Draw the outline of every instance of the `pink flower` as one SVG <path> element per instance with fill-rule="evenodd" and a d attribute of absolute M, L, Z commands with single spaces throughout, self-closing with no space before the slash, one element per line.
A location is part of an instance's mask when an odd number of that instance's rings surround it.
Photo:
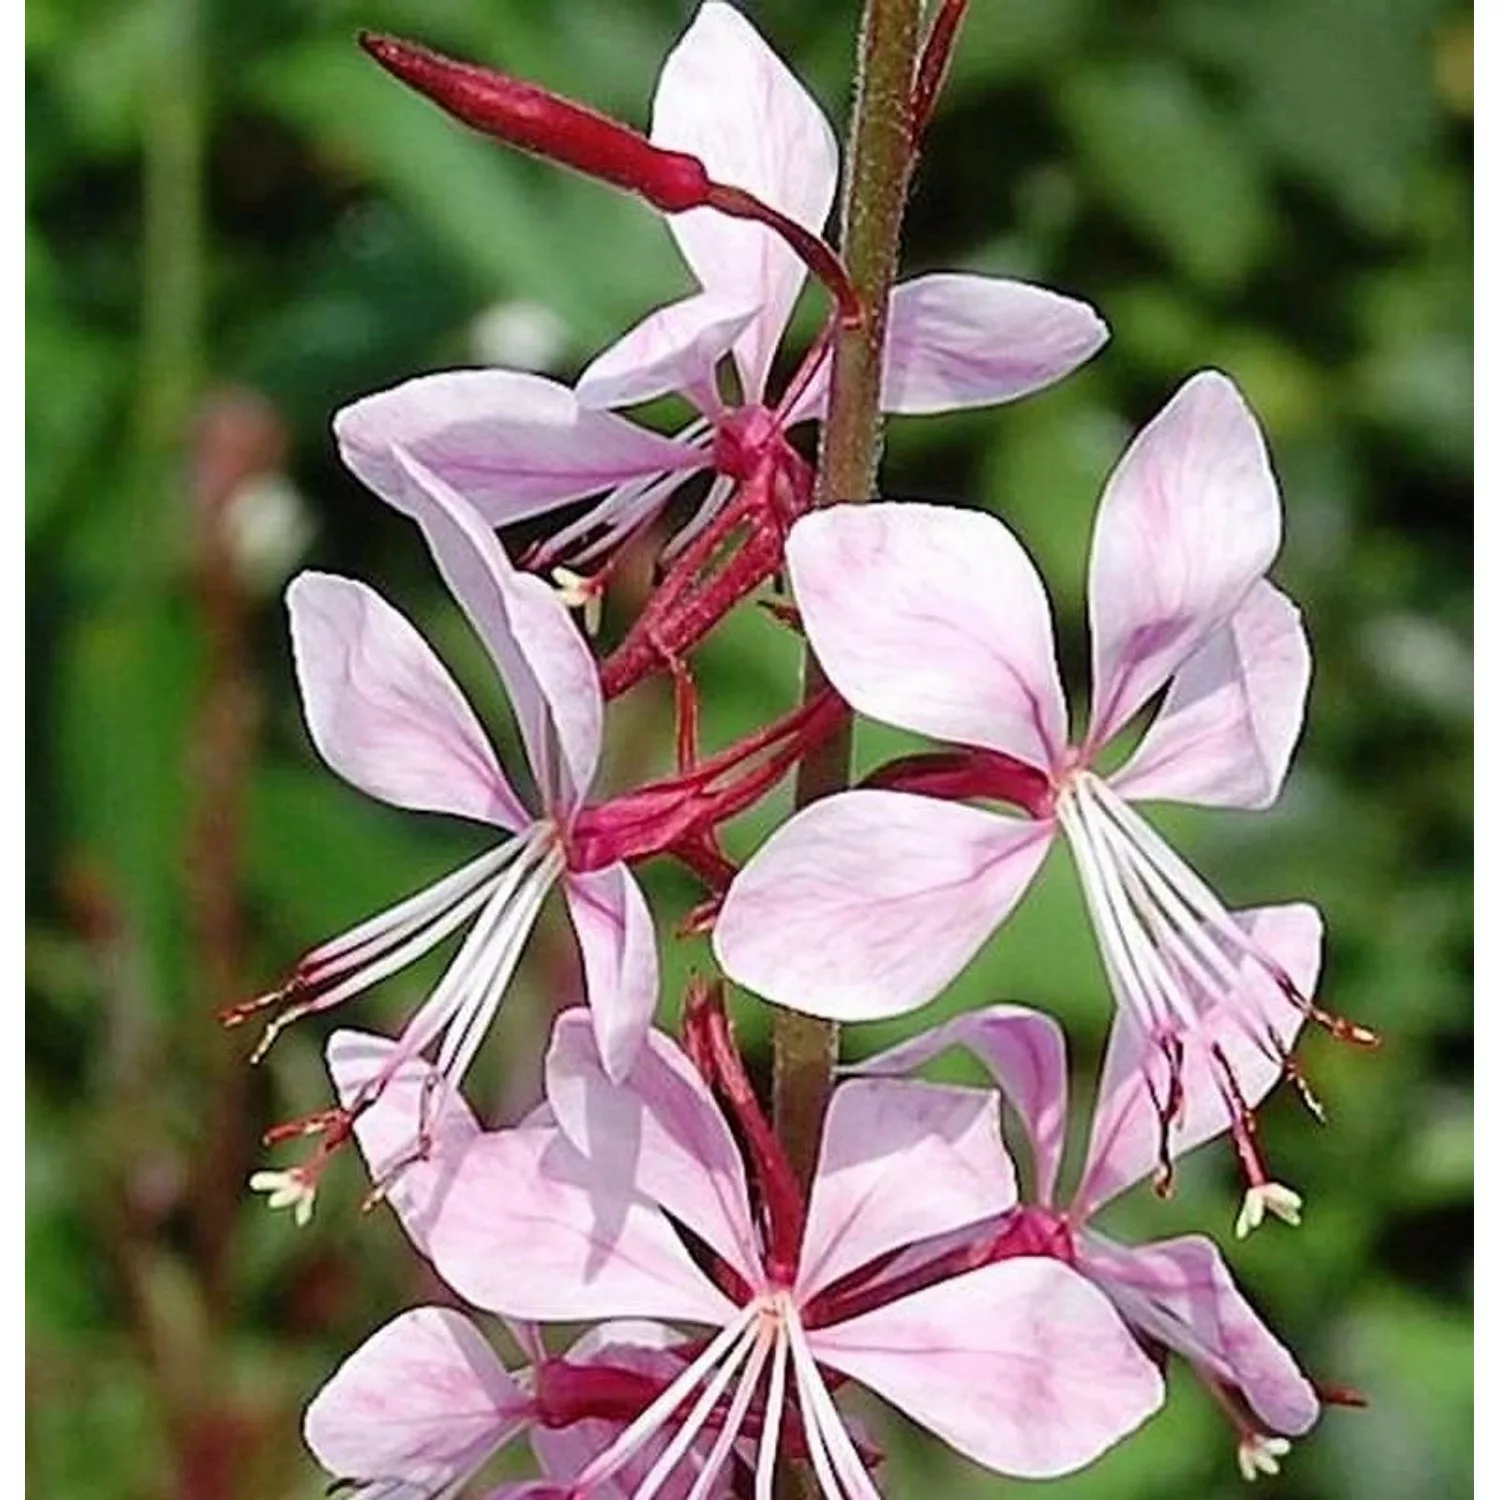
<path fill-rule="evenodd" d="M 592 861 L 580 861 L 569 842 L 599 762 L 603 708 L 594 661 L 563 606 L 543 582 L 512 569 L 493 532 L 453 490 L 398 450 L 411 480 L 406 498 L 441 571 L 485 645 L 506 689 L 521 732 L 538 801 L 533 807 L 514 789 L 460 689 L 410 623 L 371 589 L 349 578 L 304 572 L 288 588 L 294 654 L 308 730 L 328 765 L 360 790 L 396 806 L 463 817 L 496 829 L 498 840 L 465 866 L 308 953 L 278 990 L 228 1014 L 233 1022 L 277 1002 L 285 1007 L 268 1028 L 257 1056 L 289 1021 L 342 1003 L 412 962 L 467 923 L 470 931 L 445 974 L 404 1030 L 398 1057 L 436 1046 L 439 1071 L 453 1084 L 461 1080 L 501 1003 L 548 890 L 560 883 L 579 940 L 594 1024 L 605 1065 L 616 1076 L 628 1068 L 653 1015 L 657 991 L 657 961 L 650 913 L 627 864 L 598 857 L 603 840 L 591 840 Z M 316 1167 L 258 1175 L 256 1184 L 306 1217 L 316 1178 Z M 307 1123 L 336 1146 L 348 1132 L 349 1119 L 339 1113 Z"/>
<path fill-rule="evenodd" d="M 1188 1236 L 1129 1248 L 1089 1227 L 1103 1205 L 1145 1178 L 1159 1160 L 1163 1130 L 1172 1129 L 1179 1154 L 1237 1127 L 1235 1112 L 1213 1089 L 1189 1090 L 1181 1113 L 1167 1126 L 1159 1107 L 1165 1083 L 1128 1012 L 1117 1017 L 1105 1063 L 1086 1157 L 1070 1202 L 1059 1208 L 1056 1189 L 1068 1116 L 1066 1051 L 1062 1031 L 1049 1017 L 1018 1006 L 993 1006 L 958 1018 L 860 1064 L 855 1073 L 885 1076 L 908 1072 L 953 1046 L 965 1047 L 985 1062 L 1024 1127 L 1034 1156 L 1034 1199 L 986 1227 L 987 1258 L 1039 1254 L 1060 1257 L 1101 1289 L 1148 1348 L 1169 1349 L 1184 1358 L 1217 1399 L 1238 1432 L 1240 1464 L 1246 1478 L 1274 1470 L 1290 1439 L 1309 1430 L 1319 1414 L 1319 1397 L 1286 1349 L 1268 1331 L 1238 1290 L 1216 1246 L 1204 1236 Z M 1305 986 L 1315 981 L 1322 928 L 1316 913 L 1305 905 L 1243 913 L 1242 920 Z M 1250 1108 L 1274 1086 L 1282 1069 L 1238 1029 L 1233 1016 L 1219 1012 L 1210 1024 L 1233 1059 Z M 1265 1003 L 1277 1014 L 1278 1044 L 1289 1048 L 1303 1020 L 1296 1008 L 1268 993 Z M 1212 1069 L 1211 1052 L 1186 1062 L 1187 1072 Z"/>
<path fill-rule="evenodd" d="M 578 1340 L 563 1356 L 550 1355 L 534 1325 L 513 1322 L 509 1327 L 529 1366 L 518 1374 L 507 1370 L 474 1324 L 457 1310 L 428 1306 L 407 1311 L 376 1331 L 334 1374 L 308 1408 L 304 1429 L 308 1445 L 325 1470 L 371 1500 L 417 1500 L 456 1493 L 490 1458 L 525 1432 L 547 1479 L 501 1487 L 490 1500 L 537 1500 L 564 1495 L 575 1476 L 620 1435 L 634 1410 L 678 1375 L 687 1362 L 678 1333 L 656 1324 L 607 1324 Z M 346 1103 L 359 1095 L 374 1077 L 390 1073 L 388 1101 L 360 1119 L 361 1139 L 420 1247 L 426 1248 L 424 1207 L 441 1188 L 443 1165 L 481 1133 L 462 1099 L 452 1095 L 426 1159 L 407 1157 L 401 1113 L 422 1113 L 432 1073 L 418 1064 L 392 1064 L 397 1051 L 383 1039 L 342 1032 L 330 1046 L 330 1059 Z M 625 1500 L 645 1473 L 639 1459 L 598 1490 L 608 1500 Z M 666 1489 L 667 1500 L 685 1500 L 687 1482 Z M 707 1455 L 702 1445 L 689 1456 L 689 1469 L 700 1468 Z M 710 1489 L 711 1500 L 728 1500 L 728 1489 Z"/>
<path fill-rule="evenodd" d="M 685 1453 L 713 1435 L 692 1496 L 705 1494 L 738 1452 L 765 1500 L 779 1451 L 806 1454 L 830 1500 L 874 1495 L 867 1464 L 831 1395 L 845 1376 L 860 1381 L 976 1461 L 1007 1473 L 1042 1476 L 1078 1468 L 1135 1427 L 1161 1403 L 1161 1380 L 1102 1295 L 1066 1266 L 1051 1260 L 1007 1260 L 838 1319 L 830 1300 L 914 1243 L 990 1219 L 1016 1205 L 1013 1173 L 999 1136 L 995 1093 L 909 1081 L 851 1080 L 834 1091 L 813 1190 L 803 1206 L 786 1163 L 776 1164 L 766 1123 L 739 1110 L 756 1171 L 748 1178 L 735 1137 L 699 1073 L 669 1038 L 653 1030 L 626 1085 L 611 1082 L 583 1014 L 561 1016 L 547 1061 L 547 1106 L 519 1129 L 441 1142 L 430 1157 L 391 1179 L 390 1197 L 418 1245 L 458 1294 L 481 1308 L 542 1323 L 645 1317 L 709 1330 L 685 1346 L 694 1356 L 576 1476 L 574 1495 L 596 1495 L 654 1440 L 666 1441 L 635 1495 L 644 1500 L 676 1473 Z M 408 1139 L 427 1082 L 414 1063 L 356 1126 L 377 1181 L 387 1174 L 397 1142 Z M 380 1062 L 367 1039 L 334 1038 L 329 1060 L 346 1098 Z"/>
<path fill-rule="evenodd" d="M 894 763 L 866 787 L 817 802 L 780 827 L 732 884 L 715 932 L 716 953 L 730 976 L 780 1003 L 849 1021 L 898 1014 L 927 1002 L 962 968 L 1023 894 L 1059 832 L 1072 848 L 1116 1002 L 1181 1091 L 1181 1052 L 1216 1006 L 1235 1014 L 1244 1032 L 1267 1044 L 1266 987 L 1240 983 L 1246 960 L 1304 1012 L 1356 1041 L 1373 1037 L 1315 1008 L 1275 957 L 1133 808 L 1153 797 L 1212 806 L 1265 807 L 1277 797 L 1302 721 L 1311 663 L 1298 611 L 1265 577 L 1280 544 L 1281 506 L 1258 426 L 1232 382 L 1213 372 L 1195 375 L 1132 444 L 1107 484 L 1095 527 L 1089 585 L 1094 687 L 1089 729 L 1071 744 L 1046 595 L 1030 561 L 1006 525 L 988 514 L 911 504 L 844 505 L 804 517 L 788 540 L 788 566 L 807 633 L 832 682 L 859 713 L 968 747 Z M 1163 686 L 1168 690 L 1141 743 L 1119 771 L 1100 771 L 1099 755 Z M 962 805 L 948 797 L 998 798 L 1022 805 L 1025 819 Z"/>
<path fill-rule="evenodd" d="M 407 479 L 392 450 L 398 443 L 467 496 L 491 524 L 504 525 L 597 494 L 605 498 L 549 542 L 549 556 L 599 557 L 658 514 L 687 475 L 711 468 L 719 476 L 698 516 L 677 539 L 681 545 L 724 506 L 734 485 L 771 459 L 805 487 L 810 476 L 784 438 L 784 429 L 821 411 L 827 378 L 823 344 L 774 405 L 766 404 L 772 362 L 805 279 L 806 267 L 786 244 L 763 226 L 702 207 L 668 216 L 668 226 L 699 286 L 695 294 L 655 311 L 592 362 L 574 388 L 535 375 L 505 370 L 466 370 L 421 377 L 344 408 L 334 427 L 347 464 L 377 493 L 400 506 Z M 714 180 L 747 190 L 810 231 L 821 230 L 832 204 L 839 165 L 835 137 L 819 106 L 737 9 L 709 0 L 665 62 L 654 101 L 651 141 L 700 160 Z M 971 275 L 937 274 L 898 287 L 891 307 L 885 373 L 887 410 L 933 412 L 1010 400 L 1056 381 L 1094 353 L 1107 334 L 1087 305 L 1021 283 Z M 685 396 L 699 414 L 672 438 L 641 427 L 614 412 L 670 392 Z M 720 388 L 719 367 L 727 355 L 736 369 L 738 396 L 729 401 Z"/>

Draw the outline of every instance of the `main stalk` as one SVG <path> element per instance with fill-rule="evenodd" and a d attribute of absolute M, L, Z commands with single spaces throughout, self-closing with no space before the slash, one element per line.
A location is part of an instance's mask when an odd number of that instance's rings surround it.
<path fill-rule="evenodd" d="M 840 251 L 865 314 L 858 326 L 841 328 L 833 347 L 829 404 L 822 432 L 816 495 L 818 505 L 863 500 L 873 495 L 882 442 L 880 382 L 890 291 L 898 262 L 900 235 L 915 150 L 912 97 L 920 37 L 921 0 L 867 0 L 861 27 L 854 109 L 845 159 L 848 164 L 842 203 Z M 837 1055 L 838 1025 L 777 1008 L 774 1018 L 773 1102 L 775 1123 L 789 1157 L 805 1183 L 812 1177 Z M 794 788 L 798 808 L 849 786 L 851 735 L 847 728 L 802 762 Z M 816 696 L 828 682 L 809 646 L 804 663 L 804 701 Z"/>

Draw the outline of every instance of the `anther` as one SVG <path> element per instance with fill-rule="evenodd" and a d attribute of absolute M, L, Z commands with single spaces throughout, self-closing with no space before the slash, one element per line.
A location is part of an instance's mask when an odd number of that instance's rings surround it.
<path fill-rule="evenodd" d="M 262 1144 L 269 1147 L 293 1139 L 319 1134 L 327 1136 L 338 1133 L 337 1129 L 351 1118 L 348 1112 L 342 1108 L 330 1108 L 301 1118 L 273 1126 L 262 1134 Z"/>
<path fill-rule="evenodd" d="M 311 1172 L 304 1166 L 281 1170 L 264 1170 L 253 1173 L 248 1182 L 252 1191 L 268 1193 L 268 1207 L 275 1210 L 291 1206 L 295 1224 L 301 1228 L 310 1221 L 316 1194 L 316 1172 Z"/>
<path fill-rule="evenodd" d="M 602 619 L 605 573 L 587 577 L 567 567 L 559 566 L 552 569 L 551 576 L 558 597 L 567 608 L 580 610 L 585 633 L 592 638 L 598 634 Z"/>
<path fill-rule="evenodd" d="M 1320 1026 L 1337 1040 L 1364 1048 L 1376 1048 L 1382 1044 L 1382 1035 L 1373 1029 L 1323 1009 L 1302 993 L 1284 972 L 1276 971 L 1274 977 L 1284 996 L 1311 1021 Z"/>
<path fill-rule="evenodd" d="M 1168 1199 L 1172 1194 L 1175 1183 L 1175 1171 L 1170 1138 L 1172 1126 L 1179 1120 L 1184 1106 L 1184 1089 L 1182 1075 L 1184 1047 L 1181 1039 L 1173 1034 L 1160 1038 L 1159 1046 L 1167 1061 L 1168 1079 L 1166 1099 L 1161 1099 L 1148 1072 L 1146 1079 L 1147 1088 L 1158 1116 L 1158 1164 L 1153 1181 L 1153 1190 L 1160 1199 Z"/>
<path fill-rule="evenodd" d="M 1270 1037 L 1281 1055 L 1281 1064 L 1284 1077 L 1291 1083 L 1305 1107 L 1320 1124 L 1327 1124 L 1327 1113 L 1321 1101 L 1317 1096 L 1294 1054 L 1282 1044 L 1273 1030 Z"/>
<path fill-rule="evenodd" d="M 295 974 L 283 984 L 250 1000 L 237 1003 L 219 1010 L 215 1018 L 227 1028 L 237 1027 L 266 1009 L 282 1004 L 294 998 L 304 987 L 304 982 L 300 975 Z"/>
<path fill-rule="evenodd" d="M 1261 1475 L 1275 1476 L 1280 1472 L 1280 1462 L 1290 1451 L 1290 1442 L 1282 1437 L 1253 1432 L 1242 1437 L 1237 1452 L 1238 1465 L 1242 1476 L 1247 1482 L 1253 1482 Z"/>
<path fill-rule="evenodd" d="M 1251 1186 L 1246 1192 L 1235 1226 L 1236 1238 L 1244 1239 L 1263 1222 L 1267 1211 L 1293 1227 L 1300 1225 L 1303 1200 L 1299 1194 L 1282 1184 L 1271 1181 L 1266 1181 Z"/>

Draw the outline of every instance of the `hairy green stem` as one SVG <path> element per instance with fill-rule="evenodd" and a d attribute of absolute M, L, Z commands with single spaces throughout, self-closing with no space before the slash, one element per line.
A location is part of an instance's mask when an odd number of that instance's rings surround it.
<path fill-rule="evenodd" d="M 828 412 L 823 426 L 817 485 L 817 504 L 862 500 L 873 494 L 882 442 L 880 379 L 890 290 L 897 266 L 901 229 L 914 153 L 912 94 L 920 36 L 921 0 L 867 0 L 861 30 L 854 112 L 849 137 L 840 244 L 844 261 L 866 314 L 859 326 L 841 328 L 834 344 Z M 813 1173 L 838 1047 L 837 1024 L 778 1009 L 774 1018 L 773 1106 L 777 1128 L 792 1164 L 807 1182 Z M 798 808 L 848 786 L 852 737 L 847 729 L 801 764 L 794 793 Z M 811 697 L 827 686 L 823 671 L 809 648 L 804 665 L 804 696 Z"/>

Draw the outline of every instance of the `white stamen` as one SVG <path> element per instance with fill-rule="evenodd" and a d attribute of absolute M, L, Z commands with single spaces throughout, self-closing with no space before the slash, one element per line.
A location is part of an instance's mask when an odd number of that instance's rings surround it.
<path fill-rule="evenodd" d="M 763 1324 L 758 1331 L 749 1364 L 740 1380 L 720 1432 L 702 1470 L 686 1500 L 707 1500 L 710 1487 L 722 1471 L 730 1456 L 731 1450 L 740 1433 L 775 1339 Z"/>
<path fill-rule="evenodd" d="M 1303 1198 L 1293 1190 L 1274 1181 L 1251 1186 L 1246 1192 L 1234 1229 L 1237 1238 L 1244 1239 L 1263 1222 L 1267 1211 L 1293 1227 L 1300 1225 Z"/>
<path fill-rule="evenodd" d="M 1250 976 L 1243 960 L 1223 951 L 1201 920 L 1192 915 L 1119 829 L 1100 819 L 1103 836 L 1111 844 L 1133 906 L 1149 930 L 1149 941 L 1162 960 L 1168 960 L 1201 991 L 1208 1004 L 1219 1003 L 1226 1016 L 1252 1045 L 1279 1068 L 1283 1057 L 1268 1038 L 1275 1033 L 1270 1021 L 1255 1005 L 1246 984 Z M 1203 999 L 1196 1000 L 1177 975 L 1168 972 L 1163 981 L 1181 995 L 1188 1029 L 1198 1020 Z"/>
<path fill-rule="evenodd" d="M 312 972 L 314 978 L 323 977 L 316 972 L 324 969 L 340 974 L 362 958 L 362 950 L 373 946 L 382 950 L 424 925 L 434 914 L 489 879 L 519 850 L 524 838 L 519 835 L 486 852 L 450 874 L 310 951 L 300 967 Z"/>
<path fill-rule="evenodd" d="M 1148 1033 L 1187 1035 L 1202 1021 L 1210 1005 L 1222 1005 L 1227 1017 L 1260 1052 L 1279 1065 L 1281 1058 L 1271 1039 L 1271 1027 L 1247 989 L 1247 959 L 1274 977 L 1280 972 L 1196 876 L 1133 810 L 1098 778 L 1086 772 L 1071 779 L 1058 798 L 1057 815 L 1073 849 L 1110 978 L 1122 1001 L 1134 1008 Z"/>
<path fill-rule="evenodd" d="M 774 1500 L 774 1489 L 780 1434 L 785 1397 L 789 1349 L 786 1328 L 783 1322 L 778 1323 L 759 1453 L 757 1459 L 755 1479 L 755 1500 Z"/>
<path fill-rule="evenodd" d="M 653 516 L 688 476 L 679 470 L 644 475 L 617 486 L 581 517 L 555 533 L 548 541 L 541 554 L 545 561 L 568 555 L 574 562 L 585 564 L 609 552 L 626 536 Z M 671 437 L 673 441 L 684 446 L 708 446 L 702 441 L 710 431 L 711 423 L 700 415 Z M 574 546 L 597 531 L 602 533 L 581 547 Z"/>
<path fill-rule="evenodd" d="M 264 1170 L 255 1172 L 248 1181 L 251 1191 L 268 1193 L 268 1207 L 274 1210 L 291 1207 L 295 1224 L 299 1227 L 305 1226 L 312 1216 L 317 1186 L 297 1168 L 283 1170 Z"/>
<path fill-rule="evenodd" d="M 817 1476 L 831 1500 L 879 1500 L 879 1496 L 817 1369 L 814 1355 L 794 1309 L 789 1309 L 786 1323 L 798 1381 L 799 1399 Z M 820 1450 L 822 1454 L 822 1468 L 818 1464 Z"/>
<path fill-rule="evenodd" d="M 753 1322 L 747 1326 L 727 1357 L 706 1383 L 697 1400 L 639 1486 L 632 1491 L 631 1500 L 652 1500 L 676 1468 L 708 1420 L 725 1390 L 760 1340 L 758 1325 Z"/>
<path fill-rule="evenodd" d="M 1111 986 L 1124 1004 L 1135 1010 L 1146 1032 L 1153 1034 L 1171 1027 L 1170 1017 L 1160 1013 L 1149 990 L 1136 972 L 1116 914 L 1107 896 L 1102 876 L 1103 854 L 1095 846 L 1092 832 L 1080 816 L 1074 795 L 1066 791 L 1058 798 L 1057 815 L 1072 848 L 1082 881 L 1086 903 L 1098 940 Z"/>
<path fill-rule="evenodd" d="M 462 1080 L 499 1007 L 546 896 L 564 866 L 562 851 L 553 847 L 527 877 L 512 900 L 507 896 L 506 907 L 493 940 L 496 950 L 493 967 L 486 987 L 475 987 L 466 1005 L 461 1003 L 453 1025 L 446 1032 L 436 1065 L 455 1086 Z"/>
<path fill-rule="evenodd" d="M 618 1435 L 613 1443 L 590 1462 L 574 1481 L 574 1490 L 585 1495 L 590 1487 L 613 1475 L 655 1434 L 706 1376 L 719 1365 L 760 1315 L 760 1304 L 750 1303 L 716 1335 L 699 1355 Z"/>
<path fill-rule="evenodd" d="M 1205 882 L 1129 804 L 1096 778 L 1089 778 L 1091 792 L 1103 810 L 1116 822 L 1135 845 L 1214 934 L 1230 949 L 1252 959 L 1274 976 L 1280 976 L 1279 968 L 1244 929 L 1235 921 Z"/>
<path fill-rule="evenodd" d="M 489 899 L 494 888 L 492 884 L 481 884 L 405 940 L 362 966 L 353 968 L 339 983 L 309 999 L 305 1004 L 294 1001 L 293 1007 L 299 1015 L 323 1011 L 359 994 L 416 961 L 464 923 Z"/>
<path fill-rule="evenodd" d="M 1290 1443 L 1286 1438 L 1258 1433 L 1251 1433 L 1241 1440 L 1237 1453 L 1238 1464 L 1242 1477 L 1248 1482 L 1253 1482 L 1262 1474 L 1273 1476 L 1280 1473 L 1280 1462 L 1290 1451 Z"/>
<path fill-rule="evenodd" d="M 1191 1027 L 1197 1018 L 1191 1000 L 1178 978 L 1169 972 L 1141 917 L 1140 909 L 1132 903 L 1121 877 L 1121 862 L 1113 857 L 1101 820 L 1090 804 L 1080 798 L 1081 819 L 1093 836 L 1093 846 L 1098 856 L 1100 878 L 1124 939 L 1134 959 L 1136 970 L 1146 990 L 1165 1004 L 1172 1019 L 1178 1026 Z"/>
<path fill-rule="evenodd" d="M 1102 783 L 1091 789 L 1100 807 L 1100 825 L 1119 860 L 1149 891 L 1141 896 L 1141 908 L 1177 934 L 1183 961 L 1194 951 L 1200 961 L 1193 964 L 1194 976 L 1210 994 L 1239 990 L 1247 976 L 1242 964 L 1247 957 L 1271 973 L 1273 968 L 1248 935 L 1200 881 L 1190 903 L 1161 868 L 1155 852 L 1170 849 L 1142 819 L 1130 814 L 1135 828 L 1151 832 L 1154 849 L 1144 849 L 1134 833 L 1111 818 L 1111 809 L 1097 793 Z M 1216 980 L 1205 975 L 1204 963 L 1214 969 Z M 1191 875 L 1189 867 L 1177 860 L 1177 867 Z M 1116 798 L 1118 808 L 1127 806 Z"/>

